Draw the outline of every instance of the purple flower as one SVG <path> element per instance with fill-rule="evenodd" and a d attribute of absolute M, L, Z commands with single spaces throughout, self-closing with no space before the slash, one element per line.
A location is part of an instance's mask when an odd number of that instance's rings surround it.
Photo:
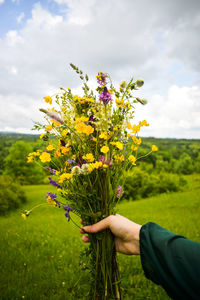
<path fill-rule="evenodd" d="M 56 198 L 56 193 L 54 194 L 50 192 L 48 192 L 46 196 L 47 199 L 49 197 L 53 200 L 57 199 Z"/>
<path fill-rule="evenodd" d="M 49 168 L 51 167 L 45 167 L 45 169 L 49 171 L 51 173 L 55 175 L 56 175 L 56 170 L 54 169 Z"/>
<path fill-rule="evenodd" d="M 69 212 L 75 210 L 71 208 L 70 209 L 69 205 L 65 205 L 67 206 L 63 206 L 64 210 L 66 211 L 65 215 L 68 219 L 68 223 L 70 221 L 70 217 Z"/>
<path fill-rule="evenodd" d="M 54 200 L 60 209 L 60 204 L 55 198 Z"/>
<path fill-rule="evenodd" d="M 66 144 L 64 140 L 60 140 L 61 145 L 64 147 Z"/>
<path fill-rule="evenodd" d="M 54 201 L 59 207 L 60 209 L 60 204 L 56 199 L 56 193 L 54 194 L 50 192 L 48 192 L 46 196 L 46 198 L 50 197 L 52 201 Z M 48 203 L 50 204 L 49 201 Z"/>
<path fill-rule="evenodd" d="M 75 160 L 71 159 L 68 159 L 68 163 L 71 164 L 75 163 Z"/>
<path fill-rule="evenodd" d="M 48 177 L 49 180 L 51 185 L 52 185 L 58 188 L 62 189 L 62 186 L 56 183 L 56 181 L 55 181 L 50 177 Z"/>
<path fill-rule="evenodd" d="M 111 100 L 112 101 L 111 95 L 108 91 L 107 86 L 106 88 L 105 86 L 103 91 L 99 96 L 99 98 L 102 102 L 103 100 L 104 105 L 108 104 Z"/>
<path fill-rule="evenodd" d="M 108 75 L 99 71 L 98 75 L 96 76 L 98 84 L 100 84 L 102 87 L 102 85 L 106 85 L 107 83 L 106 78 L 107 80 Z"/>
<path fill-rule="evenodd" d="M 117 189 L 116 194 L 117 198 L 121 198 L 124 193 L 123 189 L 122 191 L 122 187 L 120 184 Z"/>
<path fill-rule="evenodd" d="M 81 154 L 79 154 L 79 157 L 77 166 L 81 167 L 81 165 L 86 163 L 86 160 L 83 159 Z"/>

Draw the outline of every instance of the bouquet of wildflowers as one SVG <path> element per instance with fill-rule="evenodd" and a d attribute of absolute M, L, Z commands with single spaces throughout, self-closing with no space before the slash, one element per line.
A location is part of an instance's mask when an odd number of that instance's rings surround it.
<path fill-rule="evenodd" d="M 118 90 L 114 87 L 108 74 L 99 72 L 97 76 L 97 87 L 95 92 L 88 87 L 88 74 L 84 75 L 82 71 L 74 65 L 70 64 L 83 82 L 83 96 L 74 95 L 70 89 L 60 88 L 60 92 L 53 96 L 47 96 L 43 99 L 51 106 L 48 110 L 40 109 L 45 115 L 46 125 L 36 123 L 34 128 L 45 130 L 41 137 L 46 143 L 45 149 L 30 153 L 28 157 L 28 162 L 39 161 L 49 172 L 49 183 L 57 188 L 57 193 L 48 193 L 46 197 L 48 203 L 64 209 L 65 215 L 69 222 L 71 213 L 75 213 L 81 218 L 84 225 L 92 224 L 114 213 L 116 205 L 123 194 L 123 184 L 122 175 L 129 168 L 136 165 L 138 158 L 138 148 L 141 143 L 138 133 L 143 126 L 150 126 L 145 119 L 137 124 L 131 125 L 130 121 L 133 117 L 134 111 L 134 103 L 146 104 L 146 100 L 133 97 L 132 92 L 142 86 L 144 82 L 140 78 L 134 82 L 132 78 L 129 83 L 122 81 Z M 90 235 L 91 242 L 89 247 L 90 261 L 91 287 L 89 294 L 89 299 L 121 299 L 119 270 L 117 264 L 114 243 L 114 239 L 109 229 L 101 233 Z M 153 146 L 150 152 L 156 150 L 156 146 Z"/>

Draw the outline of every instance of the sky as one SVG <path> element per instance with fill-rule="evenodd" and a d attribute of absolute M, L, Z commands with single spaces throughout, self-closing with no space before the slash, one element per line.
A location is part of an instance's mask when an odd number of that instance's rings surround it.
<path fill-rule="evenodd" d="M 143 78 L 145 85 L 133 95 L 149 100 L 145 107 L 139 104 L 135 105 L 135 116 L 131 123 L 136 123 L 140 120 L 146 119 L 151 126 L 143 128 L 141 135 L 165 138 L 200 138 L 200 40 L 199 36 L 200 28 L 200 0 L 194 0 L 136 0 L 43 0 L 39 1 L 31 0 L 0 0 L 0 131 L 7 131 L 27 133 L 38 133 L 31 130 L 34 121 L 43 122 L 43 116 L 38 108 L 46 107 L 43 97 L 58 92 L 60 87 L 71 88 L 74 93 L 81 91 L 79 77 L 68 67 L 71 61 L 90 76 L 89 86 L 96 88 L 96 75 L 99 70 L 110 74 L 116 87 L 124 80 Z"/>

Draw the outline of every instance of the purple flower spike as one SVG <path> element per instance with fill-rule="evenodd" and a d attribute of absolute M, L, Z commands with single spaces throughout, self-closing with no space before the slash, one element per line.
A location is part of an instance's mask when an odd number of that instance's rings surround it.
<path fill-rule="evenodd" d="M 96 76 L 98 84 L 102 86 L 102 85 L 106 85 L 107 83 L 106 78 L 107 80 L 108 75 L 99 71 L 98 75 Z"/>
<path fill-rule="evenodd" d="M 60 204 L 56 199 L 56 193 L 54 194 L 50 192 L 48 192 L 46 196 L 47 199 L 47 201 L 50 196 L 51 200 L 55 202 L 57 206 L 58 205 L 60 209 Z M 52 203 L 47 202 L 50 204 Z"/>
<path fill-rule="evenodd" d="M 46 196 L 47 199 L 49 197 L 53 200 L 57 199 L 56 198 L 56 193 L 54 194 L 50 192 L 48 192 Z"/>
<path fill-rule="evenodd" d="M 70 217 L 69 212 L 75 210 L 71 208 L 70 209 L 69 205 L 65 205 L 67 206 L 63 206 L 64 210 L 66 211 L 65 215 L 68 219 L 68 223 L 70 221 Z"/>
<path fill-rule="evenodd" d="M 54 169 L 49 168 L 51 167 L 45 167 L 46 171 L 47 170 L 54 175 L 56 175 L 56 170 Z"/>
<path fill-rule="evenodd" d="M 62 186 L 58 184 L 50 177 L 48 177 L 49 180 L 51 185 L 52 185 L 58 188 L 62 189 Z"/>
<path fill-rule="evenodd" d="M 104 88 L 103 92 L 99 95 L 99 99 L 102 101 L 104 105 L 108 104 L 111 100 L 112 101 L 111 95 L 108 91 L 107 87 L 104 87 Z"/>

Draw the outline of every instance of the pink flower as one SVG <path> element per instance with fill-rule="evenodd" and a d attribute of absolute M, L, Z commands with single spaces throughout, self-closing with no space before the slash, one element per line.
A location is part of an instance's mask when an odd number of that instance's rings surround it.
<path fill-rule="evenodd" d="M 119 185 L 117 189 L 116 194 L 117 198 L 121 198 L 124 193 L 124 192 L 121 185 Z"/>

